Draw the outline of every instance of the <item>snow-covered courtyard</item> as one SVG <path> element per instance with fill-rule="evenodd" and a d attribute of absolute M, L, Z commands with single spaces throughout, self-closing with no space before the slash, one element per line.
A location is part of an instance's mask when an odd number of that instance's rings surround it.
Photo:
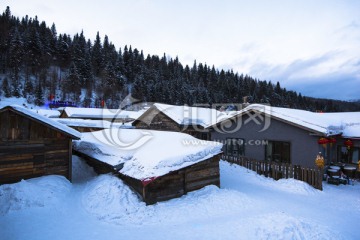
<path fill-rule="evenodd" d="M 97 175 L 81 160 L 74 155 L 73 168 L 73 184 L 61 176 L 49 176 L 28 180 L 13 184 L 0 186 L 0 239 L 166 239 L 358 239 L 360 218 L 360 183 L 356 182 L 352 185 L 329 185 L 324 182 L 324 191 L 319 191 L 304 183 L 293 179 L 283 179 L 278 181 L 258 175 L 247 169 L 221 161 L 221 188 L 210 186 L 190 193 L 180 198 L 147 206 L 118 178 L 110 175 Z"/>

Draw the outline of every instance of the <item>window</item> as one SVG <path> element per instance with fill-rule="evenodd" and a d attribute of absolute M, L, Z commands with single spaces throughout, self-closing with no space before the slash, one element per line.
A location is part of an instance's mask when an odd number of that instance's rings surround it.
<path fill-rule="evenodd" d="M 268 143 L 265 147 L 266 160 L 269 161 L 271 161 L 283 163 L 291 163 L 290 154 L 290 144 L 289 142 L 275 141 L 268 141 Z"/>
<path fill-rule="evenodd" d="M 238 138 L 227 138 L 226 141 L 225 147 L 225 151 L 226 155 L 235 156 L 244 156 L 245 154 L 245 143 L 244 139 Z"/>
<path fill-rule="evenodd" d="M 352 147 L 352 148 L 348 150 L 347 147 L 343 146 L 338 146 L 337 149 L 337 159 L 339 162 L 348 163 L 352 163 L 357 164 L 360 159 L 360 148 L 358 147 Z"/>

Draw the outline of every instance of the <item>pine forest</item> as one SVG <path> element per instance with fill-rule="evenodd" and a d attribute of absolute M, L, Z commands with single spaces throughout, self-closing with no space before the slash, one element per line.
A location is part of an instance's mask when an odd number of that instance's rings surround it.
<path fill-rule="evenodd" d="M 25 97 L 29 103 L 41 105 L 54 100 L 73 102 L 76 106 L 89 107 L 101 107 L 105 103 L 108 108 L 118 108 L 123 99 L 130 94 L 135 99 L 142 102 L 158 102 L 178 105 L 215 104 L 222 103 L 226 104 L 241 103 L 246 99 L 250 103 L 265 103 L 274 106 L 287 107 L 317 111 L 360 111 L 360 103 L 326 99 L 317 99 L 304 96 L 300 93 L 283 88 L 278 81 L 274 82 L 259 79 L 229 70 L 218 68 L 194 61 L 192 66 L 182 65 L 178 58 L 168 57 L 165 53 L 161 56 L 153 55 L 144 56 L 143 51 L 131 46 L 116 47 L 106 35 L 102 38 L 98 32 L 94 40 L 87 39 L 82 32 L 71 36 L 65 33 L 57 33 L 55 24 L 49 25 L 35 17 L 24 16 L 20 19 L 12 15 L 9 6 L 0 16 L 0 97 Z"/>

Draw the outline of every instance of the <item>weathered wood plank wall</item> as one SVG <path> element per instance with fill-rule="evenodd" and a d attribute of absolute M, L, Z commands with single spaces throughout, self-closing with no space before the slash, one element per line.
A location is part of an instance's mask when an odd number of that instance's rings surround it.
<path fill-rule="evenodd" d="M 53 174 L 62 175 L 71 180 L 71 139 L 65 137 L 60 133 L 44 125 L 10 111 L 0 112 L 0 184 L 11 183 L 30 178 Z"/>

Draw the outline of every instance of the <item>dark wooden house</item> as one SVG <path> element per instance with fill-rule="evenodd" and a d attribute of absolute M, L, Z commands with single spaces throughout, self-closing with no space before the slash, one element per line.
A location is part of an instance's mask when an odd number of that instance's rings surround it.
<path fill-rule="evenodd" d="M 179 106 L 155 103 L 131 124 L 136 128 L 141 129 L 148 129 L 168 131 L 181 132 L 189 134 L 199 139 L 207 140 L 211 140 L 211 132 L 209 127 L 221 120 L 228 115 L 224 112 L 221 112 L 211 108 L 192 107 L 186 106 Z"/>
<path fill-rule="evenodd" d="M 192 191 L 200 189 L 208 185 L 215 185 L 220 187 L 220 177 L 219 166 L 220 154 L 206 160 L 167 174 L 156 178 L 152 178 L 145 180 L 139 180 L 119 173 L 119 177 L 126 183 L 136 191 L 146 204 L 153 204 L 157 202 L 179 197 Z"/>
<path fill-rule="evenodd" d="M 96 140 L 103 136 L 108 135 L 110 130 L 105 130 L 91 134 L 96 137 L 91 139 L 90 143 L 86 140 L 89 133 L 85 133 L 81 141 L 74 141 L 74 154 L 81 156 L 99 174 L 106 173 L 111 173 L 115 174 L 120 178 L 137 193 L 146 204 L 153 204 L 157 202 L 179 197 L 187 193 L 204 187 L 208 185 L 213 185 L 220 186 L 220 181 L 219 162 L 221 154 L 221 148 L 222 144 L 209 142 L 205 153 L 202 146 L 194 146 L 193 150 L 178 154 L 178 159 L 187 159 L 182 162 L 177 160 L 175 164 L 171 163 L 171 158 L 168 153 L 164 153 L 154 150 L 152 154 L 146 154 L 152 150 L 165 145 L 169 148 L 179 152 L 179 147 L 174 146 L 182 144 L 178 139 L 190 139 L 194 140 L 194 138 L 186 134 L 170 132 L 150 131 L 152 136 L 151 140 L 142 146 L 133 151 L 129 152 L 123 151 L 116 146 L 110 149 L 108 142 Z M 131 129 L 121 129 L 119 135 L 126 136 L 132 134 L 129 132 L 142 132 L 139 130 Z M 106 154 L 100 155 L 98 153 L 106 150 Z M 96 148 L 100 146 L 99 152 Z M 192 160 L 195 155 L 196 160 Z M 110 137 L 101 139 L 110 139 Z M 152 167 L 149 168 L 149 162 Z M 203 146 L 207 143 L 203 142 Z"/>
<path fill-rule="evenodd" d="M 0 108 L 0 184 L 11 183 L 30 178 L 53 174 L 61 175 L 71 180 L 71 175 L 72 169 L 71 165 L 72 153 L 72 139 L 80 139 L 80 133 L 59 123 L 19 106 L 13 105 Z"/>
<path fill-rule="evenodd" d="M 118 168 L 82 153 L 77 151 L 74 151 L 76 155 L 80 156 L 99 174 L 113 173 L 121 179 L 137 193 L 146 204 L 153 204 L 157 202 L 164 201 L 179 197 L 192 191 L 200 189 L 208 185 L 215 185 L 220 187 L 220 177 L 219 164 L 221 153 L 208 159 L 184 168 L 169 173 L 159 177 L 155 177 L 144 180 L 140 180 L 120 173 Z"/>

